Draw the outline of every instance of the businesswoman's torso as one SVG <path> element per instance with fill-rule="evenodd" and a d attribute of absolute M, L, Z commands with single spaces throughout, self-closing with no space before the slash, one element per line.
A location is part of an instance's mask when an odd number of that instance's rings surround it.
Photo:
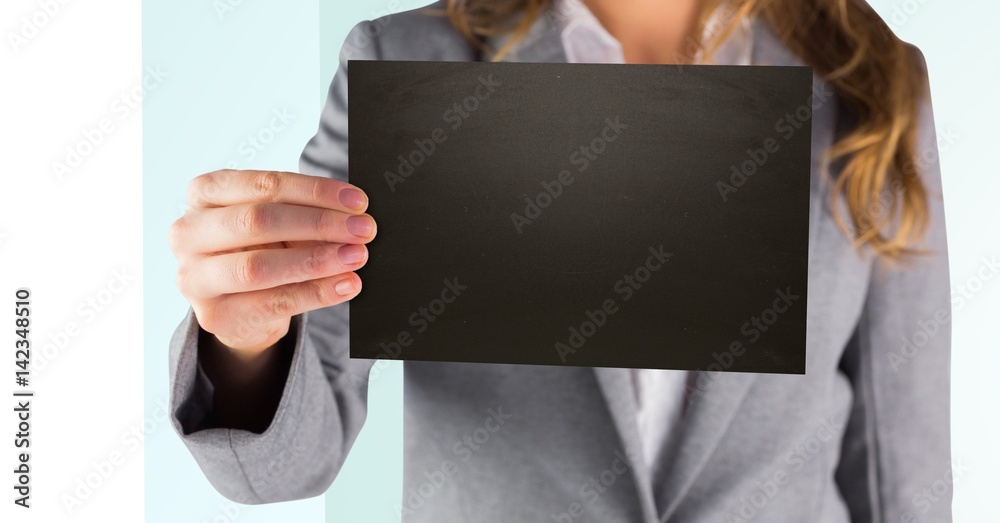
<path fill-rule="evenodd" d="M 404 489 L 399 510 L 405 521 L 718 522 L 724 521 L 811 522 L 950 520 L 950 496 L 920 497 L 924 489 L 945 477 L 949 469 L 949 327 L 939 314 L 950 306 L 939 171 L 934 154 L 921 168 L 932 199 L 926 247 L 932 251 L 902 271 L 881 266 L 867 251 L 859 251 L 837 226 L 830 204 L 830 181 L 838 172 L 825 172 L 822 154 L 851 121 L 825 82 L 814 79 L 808 289 L 792 289 L 789 306 L 808 308 L 806 375 L 697 372 L 684 389 L 683 417 L 658 458 L 643 448 L 631 370 L 417 362 L 405 362 Z M 347 358 L 347 305 L 310 312 L 293 321 L 296 354 L 281 404 L 269 430 L 259 436 L 236 430 L 206 428 L 205 378 L 196 372 L 196 325 L 190 313 L 171 344 L 173 422 L 214 486 L 231 498 L 247 502 L 270 502 L 318 494 L 336 475 L 365 419 L 368 384 L 379 376 L 371 361 Z M 417 10 L 356 25 L 346 40 L 317 133 L 303 151 L 299 169 L 307 174 L 347 179 L 347 60 L 475 60 L 482 57 L 450 24 L 447 17 Z M 735 64 L 743 49 L 752 65 L 805 65 L 757 20 L 725 43 L 717 61 Z M 503 60 L 563 62 L 568 59 L 561 39 L 564 19 L 547 8 Z M 936 152 L 929 106 L 921 116 L 918 151 Z M 489 47 L 499 48 L 508 36 L 488 38 Z M 663 340 L 665 350 L 684 350 Z M 936 330 L 921 328 L 936 320 Z"/>

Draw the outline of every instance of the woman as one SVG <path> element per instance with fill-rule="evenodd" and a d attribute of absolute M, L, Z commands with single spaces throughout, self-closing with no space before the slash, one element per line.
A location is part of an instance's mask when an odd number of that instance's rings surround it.
<path fill-rule="evenodd" d="M 950 521 L 949 361 L 949 289 L 940 176 L 923 59 L 917 50 L 899 41 L 862 0 L 734 0 L 730 2 L 638 0 L 454 0 L 357 25 L 347 38 L 317 133 L 302 153 L 300 174 L 223 170 L 199 176 L 190 184 L 190 211 L 171 228 L 171 244 L 180 262 L 178 285 L 193 306 L 171 341 L 172 423 L 216 489 L 242 503 L 265 503 L 318 495 L 333 481 L 365 420 L 368 378 L 374 361 L 348 359 L 346 302 L 361 292 L 356 270 L 368 260 L 365 245 L 377 232 L 363 193 L 347 184 L 347 59 L 490 60 L 776 65 L 809 65 L 815 69 L 806 376 L 796 376 L 405 362 L 405 490 L 398 510 L 406 521 Z"/>

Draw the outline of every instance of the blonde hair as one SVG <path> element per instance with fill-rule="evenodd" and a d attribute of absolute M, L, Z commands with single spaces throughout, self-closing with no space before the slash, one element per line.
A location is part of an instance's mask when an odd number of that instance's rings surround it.
<path fill-rule="evenodd" d="M 696 43 L 702 63 L 710 60 L 713 52 L 745 20 L 758 17 L 766 22 L 781 41 L 835 89 L 839 102 L 853 114 L 854 125 L 825 152 L 827 162 L 840 165 L 831 201 L 835 210 L 839 199 L 845 198 L 852 223 L 850 227 L 838 211 L 833 214 L 840 228 L 853 239 L 857 247 L 869 246 L 882 261 L 894 261 L 923 251 L 915 246 L 928 226 L 927 192 L 917 171 L 916 146 L 919 108 L 926 91 L 926 74 L 920 54 L 898 38 L 864 0 L 731 0 L 732 16 L 726 16 L 721 27 L 715 28 L 707 41 Z M 492 52 L 494 61 L 501 59 L 530 28 L 535 19 L 551 0 L 448 0 L 447 13 L 454 27 L 478 48 Z M 487 50 L 483 38 L 512 32 L 512 37 L 499 50 Z M 701 34 L 720 0 L 706 1 L 696 34 Z"/>

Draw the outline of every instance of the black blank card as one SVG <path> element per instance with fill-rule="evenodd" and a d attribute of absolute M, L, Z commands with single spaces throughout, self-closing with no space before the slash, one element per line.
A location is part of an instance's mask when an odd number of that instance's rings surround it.
<path fill-rule="evenodd" d="M 812 72 L 806 67 L 776 67 L 349 61 L 349 181 L 367 191 L 378 228 L 367 265 L 359 271 L 364 289 L 350 304 L 350 357 L 462 362 L 805 373 Z"/>

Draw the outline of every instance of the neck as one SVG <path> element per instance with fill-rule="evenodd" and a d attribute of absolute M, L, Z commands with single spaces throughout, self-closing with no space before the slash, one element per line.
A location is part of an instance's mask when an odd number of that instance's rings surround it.
<path fill-rule="evenodd" d="M 610 34 L 621 43 L 626 61 L 630 63 L 651 63 L 664 64 L 691 63 L 697 51 L 698 21 L 708 2 L 704 0 L 582 0 Z"/>

